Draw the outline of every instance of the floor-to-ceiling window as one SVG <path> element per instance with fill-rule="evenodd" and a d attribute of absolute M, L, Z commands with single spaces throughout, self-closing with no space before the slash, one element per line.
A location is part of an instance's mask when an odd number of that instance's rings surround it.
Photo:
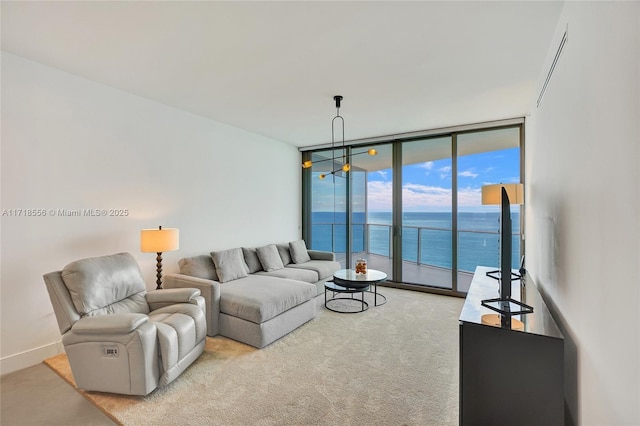
<path fill-rule="evenodd" d="M 464 292 L 468 291 L 473 273 L 478 265 L 498 266 L 499 260 L 499 205 L 482 205 L 480 189 L 483 184 L 500 183 L 514 183 L 521 182 L 520 158 L 520 127 L 510 127 L 457 134 L 458 184 L 457 196 L 458 204 L 458 242 L 457 246 L 458 288 Z M 520 256 L 520 206 L 512 204 L 511 211 L 513 230 L 512 255 L 513 267 L 517 269 Z"/>
<path fill-rule="evenodd" d="M 311 155 L 313 164 L 309 171 L 310 176 L 309 183 L 311 196 L 310 201 L 310 216 L 305 223 L 310 223 L 310 233 L 305 239 L 310 240 L 312 249 L 335 252 L 338 260 L 342 263 L 343 267 L 347 267 L 345 259 L 347 251 L 347 195 L 348 185 L 347 174 L 342 171 L 342 150 L 324 150 Z"/>
<path fill-rule="evenodd" d="M 344 267 L 353 267 L 357 258 L 366 258 L 370 268 L 384 270 L 393 282 L 441 292 L 465 293 L 476 265 L 498 266 L 499 210 L 497 206 L 481 206 L 481 188 L 484 184 L 521 182 L 522 123 L 498 126 L 473 129 L 469 126 L 448 132 L 368 144 L 348 145 L 346 151 L 351 168 L 348 174 L 340 171 L 345 162 L 342 149 L 325 149 L 303 152 L 304 158 L 312 160 L 313 166 L 303 174 L 304 225 L 303 235 L 312 249 L 333 251 Z M 511 207 L 514 227 L 514 268 L 520 259 L 520 205 Z M 369 155 L 374 148 L 377 155 Z"/>

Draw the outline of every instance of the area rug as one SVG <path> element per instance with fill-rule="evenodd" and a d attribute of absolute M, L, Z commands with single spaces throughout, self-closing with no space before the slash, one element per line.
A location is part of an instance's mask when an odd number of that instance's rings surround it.
<path fill-rule="evenodd" d="M 204 354 L 176 380 L 144 397 L 125 396 L 77 390 L 116 422 L 123 425 L 447 425 L 458 424 L 458 317 L 463 303 L 463 299 L 389 288 L 378 288 L 387 298 L 387 303 L 361 313 L 341 314 L 325 310 L 322 297 L 317 297 L 317 317 L 283 338 L 260 350 L 223 337 L 207 338 Z M 64 354 L 45 360 L 46 364 L 75 387 L 68 361 Z"/>

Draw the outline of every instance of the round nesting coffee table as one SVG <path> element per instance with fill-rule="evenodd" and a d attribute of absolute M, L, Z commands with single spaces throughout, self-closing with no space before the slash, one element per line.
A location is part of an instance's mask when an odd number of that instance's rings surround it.
<path fill-rule="evenodd" d="M 333 282 L 325 282 L 325 308 L 335 312 L 344 313 L 356 313 L 366 311 L 369 305 L 364 299 L 364 293 L 370 286 L 362 287 L 346 287 L 338 285 Z M 332 302 L 339 301 L 341 300 L 358 301 L 361 307 L 360 310 L 354 311 L 341 310 L 331 307 Z M 344 293 L 352 295 L 350 297 L 336 296 L 336 294 L 346 294 Z M 327 293 L 329 291 L 333 292 L 332 297 L 328 300 Z M 353 296 L 357 293 L 361 293 L 360 299 Z"/>
<path fill-rule="evenodd" d="M 364 292 L 372 293 L 374 296 L 374 306 L 379 306 L 386 303 L 386 297 L 377 292 L 377 284 L 386 280 L 387 276 L 385 272 L 369 269 L 366 275 L 358 274 L 353 270 L 349 269 L 343 269 L 334 273 L 332 282 L 325 283 L 325 307 L 330 310 L 343 313 L 355 313 L 350 311 L 341 311 L 331 308 L 329 305 L 333 300 L 348 299 L 361 302 L 361 310 L 356 312 L 362 312 L 368 309 L 368 304 L 364 299 Z M 334 294 L 346 293 L 351 294 L 351 297 L 339 297 Z M 333 297 L 330 299 L 327 298 L 327 291 L 333 292 Z M 361 299 L 353 297 L 357 293 L 361 293 Z M 378 303 L 378 296 L 382 299 L 382 303 Z M 375 288 L 371 292 L 371 286 Z"/>

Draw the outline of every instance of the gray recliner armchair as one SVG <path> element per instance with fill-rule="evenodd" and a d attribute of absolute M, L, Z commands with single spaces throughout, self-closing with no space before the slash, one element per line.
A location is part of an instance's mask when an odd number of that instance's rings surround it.
<path fill-rule="evenodd" d="M 158 387 L 168 384 L 181 374 L 204 350 L 206 334 L 205 304 L 198 289 L 175 289 L 147 291 L 138 264 L 129 252 L 79 260 L 71 263 L 62 270 L 43 275 L 62 336 L 62 340 L 78 389 L 134 395 L 146 395 Z"/>

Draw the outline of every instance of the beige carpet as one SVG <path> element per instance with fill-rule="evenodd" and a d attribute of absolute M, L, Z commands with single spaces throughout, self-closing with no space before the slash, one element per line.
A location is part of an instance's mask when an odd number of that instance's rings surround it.
<path fill-rule="evenodd" d="M 381 287 L 389 303 L 358 314 L 340 314 L 324 310 L 322 297 L 317 298 L 318 312 L 315 319 L 264 349 L 258 350 L 226 338 L 208 338 L 204 354 L 185 372 L 171 384 L 144 397 L 121 396 L 112 394 L 78 391 L 119 424 L 128 425 L 454 425 L 458 423 L 458 317 L 463 303 L 462 299 Z M 73 378 L 65 355 L 59 355 L 44 362 L 74 386 Z"/>

